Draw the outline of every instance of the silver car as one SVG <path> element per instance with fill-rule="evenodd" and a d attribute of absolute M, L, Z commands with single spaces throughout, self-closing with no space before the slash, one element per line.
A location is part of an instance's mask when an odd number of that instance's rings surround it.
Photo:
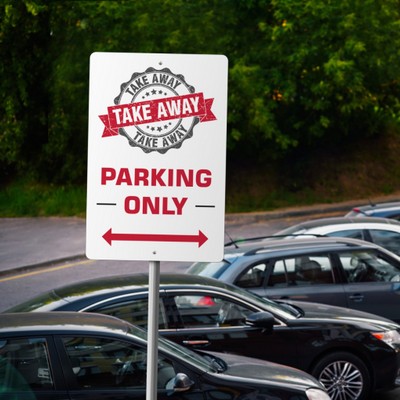
<path fill-rule="evenodd" d="M 280 238 L 284 237 L 293 238 L 308 236 L 346 237 L 364 240 L 377 244 L 397 254 L 400 254 L 400 222 L 393 219 L 373 217 L 360 217 L 356 218 L 346 217 L 331 217 L 311 220 L 291 226 L 274 234 L 274 236 Z"/>

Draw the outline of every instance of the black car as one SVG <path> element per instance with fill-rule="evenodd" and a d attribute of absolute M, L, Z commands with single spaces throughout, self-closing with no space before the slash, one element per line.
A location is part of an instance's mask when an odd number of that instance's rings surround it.
<path fill-rule="evenodd" d="M 400 383 L 399 371 L 400 363 L 400 326 L 395 323 L 373 315 L 348 309 L 304 302 L 279 303 L 265 299 L 237 287 L 210 278 L 181 274 L 160 275 L 160 286 L 159 331 L 161 335 L 175 342 L 197 350 L 216 351 L 260 358 L 301 369 L 313 375 L 323 383 L 333 400 L 365 399 L 374 390 L 391 388 Z M 109 314 L 143 327 L 147 327 L 148 297 L 148 275 L 143 274 L 93 280 L 54 290 L 8 311 L 14 312 L 59 310 L 64 311 L 86 311 Z"/>
<path fill-rule="evenodd" d="M 73 400 L 96 399 L 121 400 L 146 398 L 147 338 L 146 332 L 124 321 L 104 315 L 81 313 L 30 313 L 26 314 L 5 314 L 0 317 L 0 400 Z M 317 380 L 301 371 L 267 362 L 239 356 L 214 353 L 197 353 L 161 338 L 158 343 L 157 384 L 157 399 L 201 400 L 224 399 L 256 399 L 264 400 L 275 399 L 330 400 L 328 396 Z"/>
<path fill-rule="evenodd" d="M 189 274 L 207 276 L 238 286 L 264 297 L 272 299 L 287 299 L 317 302 L 364 311 L 383 316 L 400 323 L 400 257 L 372 243 L 348 238 L 303 238 L 299 237 L 295 240 L 289 239 L 266 240 L 261 242 L 243 241 L 226 247 L 223 261 L 195 263 L 185 271 Z"/>

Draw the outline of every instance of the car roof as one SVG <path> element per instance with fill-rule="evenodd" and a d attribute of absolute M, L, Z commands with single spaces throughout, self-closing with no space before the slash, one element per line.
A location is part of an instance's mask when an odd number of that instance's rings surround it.
<path fill-rule="evenodd" d="M 73 332 L 85 332 L 114 333 L 118 332 L 124 336 L 132 327 L 126 322 L 111 316 L 92 313 L 58 312 L 28 312 L 24 313 L 7 313 L 1 314 L 0 323 L 0 334 L 13 334 L 39 332 L 45 334 Z"/>
<path fill-rule="evenodd" d="M 56 309 L 68 308 L 68 303 L 74 303 L 75 305 L 82 301 L 81 306 L 85 308 L 87 299 L 92 303 L 111 297 L 114 293 L 120 295 L 138 293 L 142 292 L 146 294 L 149 287 L 149 278 L 147 274 L 143 273 L 137 273 L 138 274 L 121 275 L 109 277 L 95 278 L 85 281 L 71 284 L 60 287 L 39 295 L 7 310 L 5 312 L 35 311 L 39 305 L 39 309 L 43 311 L 50 311 Z M 175 273 L 160 274 L 159 290 L 161 291 L 167 288 L 213 288 L 217 288 L 231 292 L 231 286 L 221 281 L 206 277 Z"/>
<path fill-rule="evenodd" d="M 276 233 L 278 235 L 284 232 L 295 231 L 303 229 L 310 229 L 312 228 L 332 225 L 355 224 L 353 223 L 362 224 L 374 224 L 372 225 L 382 224 L 400 226 L 400 222 L 389 218 L 371 217 L 330 217 L 328 218 L 324 218 L 316 219 L 305 221 L 282 230 Z"/>
<path fill-rule="evenodd" d="M 307 237 L 303 238 L 299 237 L 297 240 L 280 238 L 267 237 L 265 240 L 254 242 L 242 240 L 235 243 L 238 247 L 232 247 L 233 245 L 228 249 L 226 249 L 225 255 L 228 257 L 247 255 L 253 255 L 257 253 L 268 253 L 306 251 L 310 251 L 319 249 L 332 250 L 338 250 L 359 248 L 364 249 L 371 248 L 375 249 L 380 247 L 372 243 L 357 239 L 341 237 Z"/>
<path fill-rule="evenodd" d="M 400 208 L 400 201 L 396 202 L 392 202 L 382 203 L 363 205 L 352 208 L 355 209 L 362 211 L 375 210 L 379 210 L 395 208 Z"/>

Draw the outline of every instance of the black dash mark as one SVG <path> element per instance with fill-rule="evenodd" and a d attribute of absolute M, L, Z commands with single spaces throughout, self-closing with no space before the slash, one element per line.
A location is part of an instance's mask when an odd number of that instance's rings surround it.
<path fill-rule="evenodd" d="M 196 208 L 215 208 L 215 205 L 195 205 Z"/>
<path fill-rule="evenodd" d="M 116 203 L 96 203 L 96 205 L 104 205 L 108 206 L 108 205 L 112 206 L 116 206 L 118 204 Z"/>

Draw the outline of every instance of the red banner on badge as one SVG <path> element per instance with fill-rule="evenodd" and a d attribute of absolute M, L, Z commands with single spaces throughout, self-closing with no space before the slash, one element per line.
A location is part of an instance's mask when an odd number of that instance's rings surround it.
<path fill-rule="evenodd" d="M 201 122 L 207 122 L 217 120 L 211 109 L 214 99 L 204 99 L 203 93 L 194 93 L 186 95 L 169 97 L 165 98 L 112 106 L 107 108 L 108 114 L 98 116 L 105 125 L 102 137 L 113 136 L 118 135 L 118 129 L 129 126 L 133 126 L 189 117 L 199 117 Z"/>

